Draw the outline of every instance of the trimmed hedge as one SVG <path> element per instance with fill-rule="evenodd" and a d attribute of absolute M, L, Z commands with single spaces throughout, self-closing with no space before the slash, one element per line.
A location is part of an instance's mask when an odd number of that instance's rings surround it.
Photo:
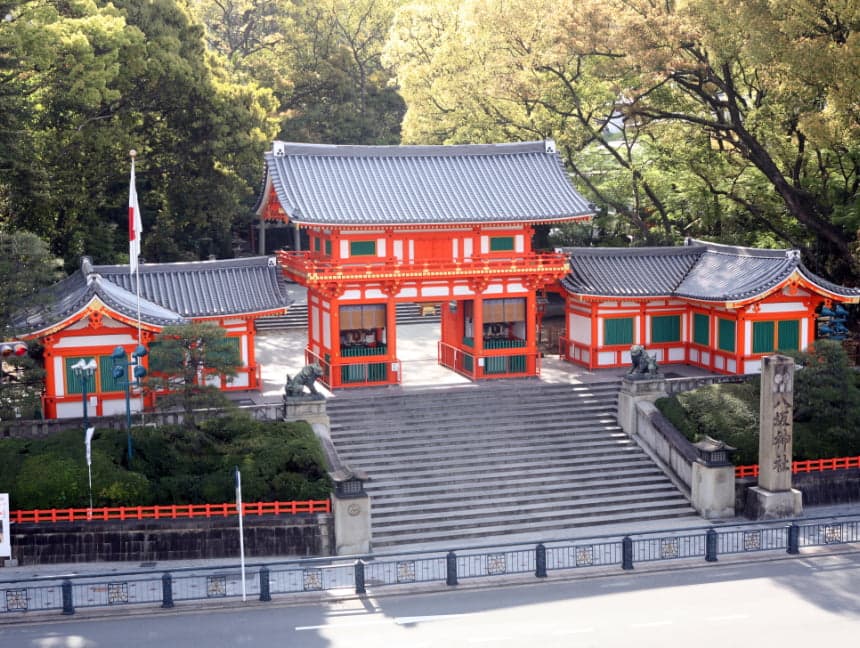
<path fill-rule="evenodd" d="M 176 427 L 142 427 L 131 430 L 134 450 L 130 471 L 127 466 L 125 431 L 96 430 L 92 443 L 93 506 L 211 503 L 231 501 L 235 498 L 233 470 L 238 465 L 242 474 L 243 498 L 247 501 L 326 499 L 332 491 L 322 450 L 310 426 L 306 423 L 264 422 L 237 415 L 208 421 L 192 431 Z M 38 440 L 4 439 L 0 442 L 0 492 L 9 492 L 12 506 L 17 509 L 87 507 L 89 500 L 83 431 L 71 430 Z"/>
<path fill-rule="evenodd" d="M 850 366 L 846 353 L 840 344 L 828 341 L 818 341 L 809 352 L 792 354 L 800 367 L 795 373 L 793 460 L 801 460 L 860 455 L 860 374 Z M 736 465 L 758 464 L 760 379 L 756 377 L 743 384 L 717 384 L 658 400 L 656 405 L 672 424 L 692 442 L 700 440 L 706 435 L 738 448 L 735 458 Z"/>

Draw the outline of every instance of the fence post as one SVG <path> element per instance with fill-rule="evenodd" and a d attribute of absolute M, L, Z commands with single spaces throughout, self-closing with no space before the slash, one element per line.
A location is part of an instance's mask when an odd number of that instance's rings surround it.
<path fill-rule="evenodd" d="M 633 541 L 629 536 L 625 536 L 622 540 L 622 570 L 633 570 Z"/>
<path fill-rule="evenodd" d="M 793 523 L 788 527 L 787 554 L 799 554 L 799 533 L 800 527 Z"/>
<path fill-rule="evenodd" d="M 457 561 L 456 554 L 451 550 L 446 557 L 446 570 L 447 574 L 446 581 L 446 585 L 450 586 L 454 586 L 458 585 L 457 572 Z"/>
<path fill-rule="evenodd" d="M 536 546 L 535 555 L 536 571 L 535 573 L 536 577 L 541 578 L 547 577 L 546 559 L 546 548 L 544 544 L 540 543 Z"/>
<path fill-rule="evenodd" d="M 73 597 L 72 582 L 67 579 L 62 582 L 61 588 L 62 598 L 62 615 L 73 615 L 75 612 L 73 601 Z"/>
<path fill-rule="evenodd" d="M 271 601 L 269 570 L 266 566 L 261 566 L 259 573 L 259 581 L 260 595 L 259 600 L 263 602 L 267 602 Z"/>
<path fill-rule="evenodd" d="M 717 543 L 718 533 L 713 529 L 708 529 L 706 536 L 706 549 L 705 560 L 708 562 L 715 562 L 718 560 L 717 555 Z"/>
<path fill-rule="evenodd" d="M 172 576 L 168 571 L 162 574 L 162 608 L 173 608 L 174 606 L 172 587 Z"/>
<path fill-rule="evenodd" d="M 361 559 L 357 559 L 354 565 L 355 590 L 356 594 L 366 594 L 365 575 L 365 567 L 364 563 Z"/>

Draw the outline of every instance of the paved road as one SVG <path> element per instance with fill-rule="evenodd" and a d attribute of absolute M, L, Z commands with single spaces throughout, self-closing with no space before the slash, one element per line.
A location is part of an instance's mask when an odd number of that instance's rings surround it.
<path fill-rule="evenodd" d="M 543 582 L 529 585 L 453 590 L 429 594 L 357 598 L 308 605 L 252 604 L 241 608 L 144 614 L 123 617 L 62 619 L 39 617 L 24 625 L 0 625 L 0 644 L 3 648 L 190 647 L 281 646 L 314 648 L 480 646 L 520 648 L 533 644 L 542 647 L 688 647 L 767 646 L 854 645 L 860 629 L 860 551 L 766 562 L 724 565 L 649 573 L 630 573 L 583 580 Z"/>

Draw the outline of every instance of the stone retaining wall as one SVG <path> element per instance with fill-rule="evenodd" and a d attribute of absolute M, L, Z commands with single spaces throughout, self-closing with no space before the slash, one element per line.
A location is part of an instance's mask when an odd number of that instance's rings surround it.
<path fill-rule="evenodd" d="M 173 520 L 108 521 L 25 524 L 13 524 L 10 531 L 13 557 L 22 565 L 102 561 L 151 561 L 239 557 L 238 519 L 232 516 L 225 518 Z M 333 525 L 331 514 L 301 514 L 288 516 L 246 516 L 244 522 L 244 542 L 246 558 L 288 556 L 325 556 L 331 554 Z"/>

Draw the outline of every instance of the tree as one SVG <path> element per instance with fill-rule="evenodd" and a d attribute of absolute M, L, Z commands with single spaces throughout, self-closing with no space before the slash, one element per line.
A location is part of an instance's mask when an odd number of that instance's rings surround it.
<path fill-rule="evenodd" d="M 216 325 L 206 323 L 166 326 L 152 343 L 149 355 L 149 375 L 146 386 L 157 393 L 157 404 L 160 409 L 182 408 L 183 414 L 183 425 L 191 428 L 195 427 L 194 409 L 224 407 L 230 402 L 219 388 L 209 383 L 212 378 L 222 377 L 228 381 L 235 376 L 241 360 L 235 339 L 228 338 L 224 330 Z"/>
<path fill-rule="evenodd" d="M 0 292 L 0 337 L 5 338 L 13 337 L 20 332 L 13 323 L 14 317 L 21 309 L 38 303 L 47 296 L 42 290 L 54 283 L 61 277 L 61 261 L 52 256 L 45 242 L 33 233 L 22 231 L 7 232 L 0 229 L 0 284 L 3 288 Z"/>
<path fill-rule="evenodd" d="M 272 90 L 279 102 L 280 139 L 326 143 L 391 144 L 400 142 L 400 120 L 406 107 L 391 83 L 392 73 L 381 61 L 381 52 L 392 20 L 394 8 L 402 0 L 343 0 L 301 1 L 272 3 L 259 0 L 197 0 L 192 6 L 206 26 L 209 44 L 228 60 L 236 77 L 251 79 Z"/>
<path fill-rule="evenodd" d="M 193 19 L 182 0 L 96 2 L 80 0 L 59 3 L 48 0 L 29 0 L 16 3 L 0 28 L 0 140 L 0 222 L 12 228 L 28 228 L 49 241 L 53 252 L 63 257 L 69 267 L 76 266 L 80 255 L 87 253 L 98 263 L 125 262 L 129 148 L 138 150 L 138 189 L 144 221 L 143 255 L 150 260 L 167 261 L 233 254 L 233 234 L 246 228 L 260 177 L 260 156 L 275 132 L 271 118 L 276 109 L 271 94 L 249 81 L 237 82 L 229 77 L 222 59 L 207 52 L 202 26 Z"/>
<path fill-rule="evenodd" d="M 856 98 L 860 85 L 857 30 L 860 24 L 855 4 L 844 0 L 794 0 L 737 3 L 733 0 L 672 2 L 644 0 L 432 0 L 403 6 L 396 16 L 384 60 L 394 67 L 408 107 L 403 126 L 404 141 L 456 142 L 555 137 L 579 185 L 599 204 L 628 221 L 636 239 L 658 241 L 692 234 L 714 236 L 729 243 L 799 246 L 810 266 L 838 280 L 856 281 L 856 260 L 851 250 L 860 222 L 860 154 Z"/>

